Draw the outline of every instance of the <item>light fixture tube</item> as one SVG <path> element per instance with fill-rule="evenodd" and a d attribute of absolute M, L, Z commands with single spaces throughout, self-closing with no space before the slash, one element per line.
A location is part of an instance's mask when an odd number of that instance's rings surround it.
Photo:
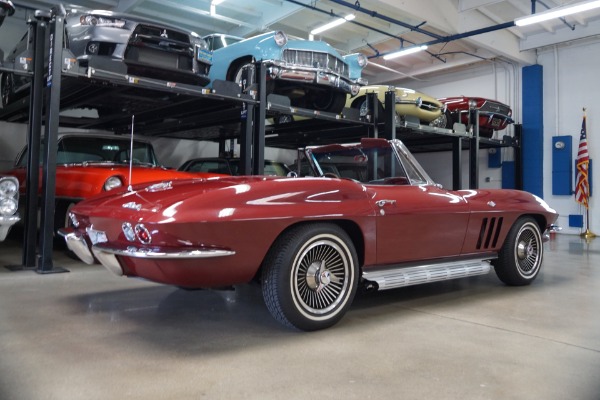
<path fill-rule="evenodd" d="M 550 9 L 546 11 L 530 15 L 530 16 L 518 18 L 514 21 L 516 26 L 524 26 L 533 24 L 581 12 L 586 11 L 600 7 L 600 0 L 594 0 L 592 1 L 586 1 Z"/>
<path fill-rule="evenodd" d="M 409 47 L 396 52 L 390 53 L 388 54 L 383 56 L 383 60 L 388 60 L 393 59 L 410 54 L 411 54 L 426 50 L 429 47 L 426 45 L 416 45 L 418 46 Z"/>
<path fill-rule="evenodd" d="M 319 27 L 314 29 L 310 32 L 311 35 L 315 35 L 323 32 L 330 29 L 338 26 L 348 21 L 355 19 L 355 15 L 354 14 L 350 14 L 342 18 L 339 18 Z"/>

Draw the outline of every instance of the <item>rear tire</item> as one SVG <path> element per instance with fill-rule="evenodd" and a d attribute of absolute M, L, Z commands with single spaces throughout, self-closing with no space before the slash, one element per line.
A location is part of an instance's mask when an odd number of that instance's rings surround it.
<path fill-rule="evenodd" d="M 4 109 L 8 105 L 13 102 L 15 97 L 14 88 L 14 77 L 12 73 L 5 72 L 1 74 L 0 80 L 1 90 L 1 96 L 2 106 Z"/>
<path fill-rule="evenodd" d="M 265 260 L 262 276 L 262 288 L 265 304 L 275 319 L 287 326 L 307 331 L 317 330 L 327 328 L 337 323 L 343 316 L 355 296 L 359 278 L 358 260 L 354 246 L 346 232 L 336 225 L 325 223 L 316 223 L 296 227 L 285 233 L 274 243 Z"/>
<path fill-rule="evenodd" d="M 340 113 L 343 109 L 346 103 L 346 94 L 342 92 L 332 91 L 323 92 L 321 91 L 309 91 L 307 95 L 309 99 L 307 103 L 308 103 L 309 108 L 320 111 L 335 113 Z"/>
<path fill-rule="evenodd" d="M 520 217 L 511 228 L 503 245 L 497 259 L 493 262 L 497 276 L 503 282 L 508 285 L 515 286 L 520 286 L 527 285 L 534 281 L 538 274 L 541 267 L 543 256 L 543 244 L 541 231 L 536 221 L 530 217 Z"/>

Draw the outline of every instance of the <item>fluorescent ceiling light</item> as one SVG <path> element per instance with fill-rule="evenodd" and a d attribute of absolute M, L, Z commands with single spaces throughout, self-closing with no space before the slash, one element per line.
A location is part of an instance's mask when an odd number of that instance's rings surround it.
<path fill-rule="evenodd" d="M 216 6 L 224 2 L 226 0 L 212 0 L 210 4 L 210 15 L 212 16 L 216 16 Z"/>
<path fill-rule="evenodd" d="M 426 45 L 423 45 L 419 46 L 415 46 L 407 48 L 402 49 L 402 50 L 384 55 L 383 58 L 384 60 L 388 60 L 407 55 L 415 53 L 426 50 L 429 47 Z"/>
<path fill-rule="evenodd" d="M 350 14 L 345 17 L 336 19 L 331 22 L 314 29 L 310 33 L 311 35 L 315 35 L 340 25 L 348 21 L 355 19 L 355 15 L 354 14 Z"/>
<path fill-rule="evenodd" d="M 529 25 L 577 13 L 594 9 L 600 7 L 600 0 L 595 0 L 591 1 L 586 1 L 573 4 L 550 9 L 546 11 L 534 14 L 530 16 L 518 18 L 514 21 L 516 26 L 522 26 Z"/>

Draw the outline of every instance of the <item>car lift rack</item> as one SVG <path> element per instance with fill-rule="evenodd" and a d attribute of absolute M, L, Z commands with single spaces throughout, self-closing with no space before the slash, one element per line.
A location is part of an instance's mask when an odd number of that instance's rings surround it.
<path fill-rule="evenodd" d="M 75 58 L 63 45 L 65 10 L 60 6 L 48 11 L 36 11 L 29 23 L 35 37 L 33 47 L 17 57 L 18 62 L 0 64 L 0 72 L 29 76 L 32 80 L 30 94 L 0 109 L 0 121 L 28 123 L 28 159 L 22 264 L 10 269 L 32 269 L 41 274 L 67 271 L 52 262 L 57 141 L 59 126 L 84 129 L 111 130 L 118 134 L 129 134 L 132 130 L 131 115 L 135 116 L 135 133 L 145 136 L 217 141 L 223 149 L 225 141 L 237 139 L 240 144 L 240 171 L 244 174 L 263 174 L 265 146 L 293 149 L 310 145 L 357 141 L 362 137 L 400 138 L 413 151 L 453 151 L 453 189 L 462 189 L 462 150 L 469 149 L 469 189 L 478 188 L 478 152 L 479 148 L 510 147 L 515 148 L 515 160 L 520 159 L 519 141 L 507 136 L 502 141 L 480 138 L 478 134 L 478 110 L 471 110 L 472 129 L 468 132 L 463 124 L 455 124 L 454 130 L 425 126 L 409 119 L 397 123 L 394 111 L 395 91 L 386 91 L 384 115 L 378 117 L 374 93 L 366 96 L 373 114 L 361 119 L 358 110 L 346 108 L 338 114 L 293 107 L 287 97 L 271 94 L 266 96 L 266 68 L 260 62 L 256 64 L 256 83 L 248 88 L 242 88 L 234 82 L 216 81 L 208 88 L 115 73 L 92 61 L 84 68 L 78 66 Z M 43 149 L 43 156 L 40 233 L 39 238 L 39 255 L 36 260 L 36 235 L 38 224 L 38 191 L 40 153 Z M 62 110 L 96 107 L 99 117 L 71 117 L 61 114 Z M 301 120 L 266 126 L 266 120 L 285 114 Z M 42 150 L 41 131 L 44 120 L 44 141 Z M 517 164 L 516 173 L 518 183 L 521 169 Z M 45 54 L 49 54 L 47 66 L 44 62 Z"/>

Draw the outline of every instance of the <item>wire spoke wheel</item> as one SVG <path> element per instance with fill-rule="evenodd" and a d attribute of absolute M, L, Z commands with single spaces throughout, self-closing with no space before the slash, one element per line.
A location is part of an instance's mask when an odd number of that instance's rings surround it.
<path fill-rule="evenodd" d="M 295 270 L 291 277 L 291 284 L 295 291 L 295 296 L 301 307 L 306 311 L 313 314 L 323 314 L 329 312 L 337 306 L 348 290 L 348 276 L 351 263 L 347 256 L 348 253 L 335 242 L 329 239 L 325 239 L 312 243 L 300 254 L 295 266 Z"/>
<path fill-rule="evenodd" d="M 511 227 L 504 244 L 498 255 L 498 259 L 494 261 L 495 270 L 500 280 L 509 285 L 526 285 L 531 283 L 537 276 L 541 267 L 543 256 L 543 245 L 541 232 L 539 226 L 536 221 L 529 217 L 522 217 Z"/>
<path fill-rule="evenodd" d="M 337 225 L 325 223 L 315 223 L 298 226 L 286 232 L 275 242 L 265 260 L 262 277 L 263 296 L 267 307 L 276 320 L 288 326 L 303 330 L 315 330 L 330 327 L 340 320 L 353 300 L 358 284 L 358 262 L 355 248 L 352 241 L 346 232 Z"/>
<path fill-rule="evenodd" d="M 529 227 L 524 227 L 519 233 L 519 234 L 515 248 L 515 263 L 522 275 L 529 275 L 534 272 L 541 262 L 540 255 L 540 244 L 537 239 L 535 232 Z"/>

